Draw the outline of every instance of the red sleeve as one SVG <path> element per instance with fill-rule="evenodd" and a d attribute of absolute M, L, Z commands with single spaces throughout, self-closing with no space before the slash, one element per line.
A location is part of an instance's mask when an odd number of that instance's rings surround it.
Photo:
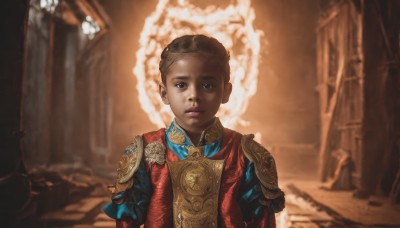
<path fill-rule="evenodd" d="M 275 213 L 271 213 L 266 207 L 264 214 L 264 215 L 259 222 L 257 227 L 270 228 L 276 228 L 276 226 Z"/>

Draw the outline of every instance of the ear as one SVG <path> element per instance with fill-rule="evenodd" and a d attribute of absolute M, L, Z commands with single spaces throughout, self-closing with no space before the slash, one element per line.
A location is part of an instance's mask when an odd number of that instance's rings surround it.
<path fill-rule="evenodd" d="M 159 84 L 159 92 L 162 100 L 164 104 L 169 105 L 169 101 L 167 95 L 167 93 L 165 85 L 161 82 Z"/>
<path fill-rule="evenodd" d="M 230 95 L 232 91 L 232 84 L 230 83 L 228 83 L 225 85 L 224 92 L 222 100 L 222 104 L 224 104 L 228 102 L 229 100 Z"/>

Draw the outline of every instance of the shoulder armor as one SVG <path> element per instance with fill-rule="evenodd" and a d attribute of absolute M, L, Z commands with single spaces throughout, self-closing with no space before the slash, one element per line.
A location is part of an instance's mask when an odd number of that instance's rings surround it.
<path fill-rule="evenodd" d="M 166 150 L 166 148 L 163 143 L 159 142 L 152 142 L 148 144 L 147 144 L 144 150 L 145 155 L 145 159 L 148 163 L 152 164 L 156 163 L 160 165 L 162 165 L 164 164 L 166 160 L 165 156 Z"/>
<path fill-rule="evenodd" d="M 242 148 L 243 152 L 247 159 L 254 163 L 256 175 L 260 181 L 261 185 L 262 191 L 266 199 L 274 199 L 279 197 L 283 195 L 283 192 L 279 189 L 278 185 L 278 181 L 276 167 L 274 159 L 270 152 L 257 142 L 253 140 L 254 135 L 250 134 L 251 135 L 243 135 L 241 140 Z"/>
<path fill-rule="evenodd" d="M 125 150 L 119 163 L 119 166 L 117 170 L 117 178 L 115 186 L 113 193 L 117 194 L 118 193 L 124 191 L 129 188 L 133 185 L 133 178 L 132 178 L 134 174 L 138 169 L 143 156 L 143 141 L 142 136 L 136 136 L 132 142 Z"/>

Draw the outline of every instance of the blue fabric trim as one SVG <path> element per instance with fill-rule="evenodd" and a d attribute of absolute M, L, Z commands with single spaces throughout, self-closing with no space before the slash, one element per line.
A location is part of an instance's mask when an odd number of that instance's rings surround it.
<path fill-rule="evenodd" d="M 172 122 L 165 132 L 165 140 L 167 144 L 168 148 L 170 148 L 174 154 L 178 156 L 180 160 L 183 160 L 187 158 L 188 152 L 186 147 L 189 146 L 194 146 L 190 139 L 184 130 L 179 127 L 180 126 L 175 126 L 175 122 Z M 203 146 L 203 154 L 205 157 L 210 158 L 214 156 L 220 151 L 222 143 L 222 138 L 224 137 L 221 137 L 221 139 L 214 142 L 210 144 L 206 144 L 202 143 L 198 146 Z M 184 143 L 181 145 L 176 144 L 170 141 L 168 137 L 168 133 L 171 132 L 174 127 L 178 131 L 179 131 L 184 135 L 185 139 Z"/>
<path fill-rule="evenodd" d="M 147 209 L 149 205 L 152 192 L 149 175 L 147 173 L 145 169 L 145 165 L 142 161 L 137 171 L 134 176 L 135 180 L 137 181 L 132 188 L 120 193 L 113 198 L 113 200 L 117 200 L 126 199 L 123 203 L 119 204 L 113 203 L 115 202 L 110 202 L 103 206 L 103 211 L 110 217 L 114 219 L 121 219 L 124 217 L 129 217 L 136 221 L 139 221 L 140 223 L 144 222 Z"/>
<path fill-rule="evenodd" d="M 264 198 L 259 181 L 255 174 L 254 164 L 246 158 L 245 159 L 244 180 L 240 190 L 240 199 L 239 204 L 241 208 L 243 215 L 245 221 L 249 221 L 252 219 L 257 219 L 262 217 L 264 213 L 264 208 L 265 206 L 260 203 L 260 199 Z"/>
<path fill-rule="evenodd" d="M 215 142 L 210 144 L 205 144 L 203 152 L 205 157 L 210 158 L 214 156 L 219 152 L 221 148 L 222 140 L 219 140 Z"/>
<path fill-rule="evenodd" d="M 135 205 L 134 206 L 133 202 L 127 202 L 120 204 L 116 204 L 112 202 L 108 202 L 103 208 L 103 211 L 110 217 L 114 219 L 120 219 L 126 216 L 128 216 L 132 218 L 133 220 L 137 220 L 137 216 L 134 209 Z"/>
<path fill-rule="evenodd" d="M 183 160 L 187 158 L 188 152 L 186 148 L 185 149 L 185 145 L 181 145 L 175 144 L 170 141 L 166 135 L 165 138 L 165 139 L 167 143 L 168 148 L 170 148 L 174 154 L 175 154 L 180 158 L 178 159 Z"/>

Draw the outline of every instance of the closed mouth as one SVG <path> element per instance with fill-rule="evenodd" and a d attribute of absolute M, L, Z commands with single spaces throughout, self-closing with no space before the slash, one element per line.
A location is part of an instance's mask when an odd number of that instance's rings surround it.
<path fill-rule="evenodd" d="M 197 108 L 189 108 L 191 109 L 187 109 L 185 112 L 185 113 L 194 114 L 199 114 L 203 112 L 203 111 Z"/>

